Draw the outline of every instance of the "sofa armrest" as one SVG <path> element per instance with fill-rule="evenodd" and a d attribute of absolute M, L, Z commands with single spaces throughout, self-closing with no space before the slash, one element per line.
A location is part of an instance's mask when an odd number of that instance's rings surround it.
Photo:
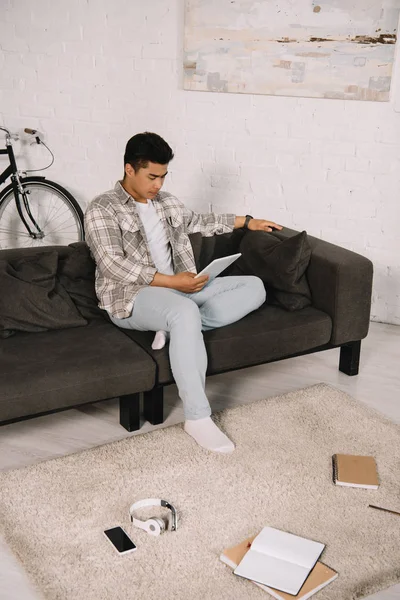
<path fill-rule="evenodd" d="M 312 294 L 313 306 L 329 314 L 332 320 L 332 334 L 330 342 L 335 345 L 340 345 L 365 338 L 368 332 L 369 327 L 372 291 L 373 266 L 370 260 L 354 252 L 309 235 L 308 238 L 313 252 L 306 273 Z M 285 227 L 282 231 L 272 233 L 282 240 L 299 232 Z"/>

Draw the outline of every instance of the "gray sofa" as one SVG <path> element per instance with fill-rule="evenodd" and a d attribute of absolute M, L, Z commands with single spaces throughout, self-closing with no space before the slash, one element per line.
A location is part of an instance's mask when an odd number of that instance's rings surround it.
<path fill-rule="evenodd" d="M 174 381 L 168 360 L 168 345 L 162 350 L 154 351 L 150 348 L 154 333 L 118 329 L 110 321 L 106 313 L 97 307 L 94 289 L 94 265 L 86 244 L 79 243 L 66 247 L 51 247 L 24 249 L 0 250 L 0 260 L 7 285 L 3 287 L 0 303 L 0 324 L 3 328 L 3 337 L 0 341 L 0 423 L 4 424 L 85 404 L 118 397 L 120 402 L 120 422 L 129 432 L 140 428 L 142 395 L 144 418 L 155 424 L 163 422 L 163 389 Z M 277 302 L 266 301 L 260 308 L 234 324 L 204 333 L 208 359 L 207 376 L 305 354 L 340 347 L 339 369 L 350 376 L 358 373 L 361 340 L 368 334 L 372 285 L 372 265 L 369 260 L 355 253 L 313 237 L 308 237 L 310 258 L 304 274 L 311 292 L 311 300 L 301 309 L 287 310 Z M 45 315 L 38 315 L 40 326 L 13 333 L 9 315 L 16 309 L 19 323 L 27 323 L 26 310 L 30 311 L 29 292 L 32 283 L 42 285 L 43 277 L 32 277 L 36 259 L 55 260 L 56 268 L 52 273 L 46 262 L 46 277 L 52 291 L 45 297 L 53 299 L 58 293 L 77 314 L 82 321 L 68 328 L 68 319 L 58 328 L 46 329 Z M 214 258 L 240 250 L 246 232 L 237 231 L 204 239 L 199 233 L 190 236 L 198 270 Z M 295 237 L 298 232 L 285 228 L 282 232 L 264 233 L 276 244 Z M 13 278 L 22 264 L 26 269 L 27 260 L 30 270 L 24 272 L 22 287 L 8 287 L 10 272 Z M 13 290 L 7 297 L 7 289 Z"/>

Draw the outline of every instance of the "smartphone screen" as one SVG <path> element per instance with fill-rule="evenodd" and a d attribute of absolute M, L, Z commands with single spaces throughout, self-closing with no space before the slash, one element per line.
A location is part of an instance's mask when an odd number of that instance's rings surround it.
<path fill-rule="evenodd" d="M 130 552 L 136 550 L 136 546 L 121 527 L 118 526 L 104 531 L 104 532 L 107 537 L 114 546 L 119 553 L 123 553 Z"/>

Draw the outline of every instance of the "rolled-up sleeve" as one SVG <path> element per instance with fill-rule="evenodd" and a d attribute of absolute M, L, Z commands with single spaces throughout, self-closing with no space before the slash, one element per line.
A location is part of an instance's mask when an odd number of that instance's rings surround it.
<path fill-rule="evenodd" d="M 223 214 L 211 213 L 197 213 L 182 205 L 183 216 L 186 232 L 189 234 L 199 232 L 206 237 L 230 232 L 234 229 L 235 219 L 235 214 L 227 213 Z"/>
<path fill-rule="evenodd" d="M 135 283 L 141 285 L 148 285 L 152 282 L 157 271 L 155 267 L 139 263 L 132 258 L 124 254 L 121 231 L 116 217 L 109 209 L 93 202 L 85 213 L 85 239 L 92 253 L 99 271 L 103 277 L 122 283 Z"/>

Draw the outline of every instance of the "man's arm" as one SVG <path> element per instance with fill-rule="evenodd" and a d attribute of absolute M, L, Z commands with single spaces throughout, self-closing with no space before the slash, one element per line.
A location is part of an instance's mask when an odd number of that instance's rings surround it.
<path fill-rule="evenodd" d="M 201 232 L 203 236 L 211 236 L 217 234 L 228 233 L 235 229 L 244 227 L 246 216 L 237 216 L 231 213 L 220 214 L 214 213 L 208 213 L 204 214 L 196 213 L 185 207 L 184 208 L 184 219 L 187 233 Z M 274 229 L 282 230 L 282 227 L 274 222 L 263 219 L 253 219 L 248 222 L 248 230 L 261 230 L 270 232 Z"/>
<path fill-rule="evenodd" d="M 115 215 L 107 208 L 95 203 L 90 206 L 86 212 L 85 217 L 85 238 L 93 254 L 97 266 L 100 272 L 106 277 L 122 283 L 150 284 L 152 281 L 157 270 L 154 266 L 144 265 L 134 260 L 134 258 L 125 256 L 123 251 L 122 238 L 120 229 Z"/>
<path fill-rule="evenodd" d="M 260 230 L 270 232 L 274 229 L 281 230 L 283 227 L 274 222 L 262 219 L 255 219 L 253 218 L 249 220 L 248 227 L 249 230 Z M 242 228 L 244 225 L 246 217 L 244 216 L 236 216 L 235 221 L 234 228 Z"/>
<path fill-rule="evenodd" d="M 156 272 L 152 281 L 150 284 L 150 286 L 158 287 L 162 287 L 174 289 L 173 286 L 173 280 L 174 276 L 172 275 L 167 275 Z"/>
<path fill-rule="evenodd" d="M 234 225 L 234 229 L 241 228 L 244 226 L 246 216 L 236 216 L 235 219 Z"/>
<path fill-rule="evenodd" d="M 178 201 L 182 206 L 182 210 L 186 233 L 190 234 L 193 233 L 200 232 L 203 236 L 208 237 L 217 234 L 229 233 L 234 229 L 235 223 L 235 214 L 231 213 L 220 214 L 214 213 L 197 213 L 188 208 Z"/>

